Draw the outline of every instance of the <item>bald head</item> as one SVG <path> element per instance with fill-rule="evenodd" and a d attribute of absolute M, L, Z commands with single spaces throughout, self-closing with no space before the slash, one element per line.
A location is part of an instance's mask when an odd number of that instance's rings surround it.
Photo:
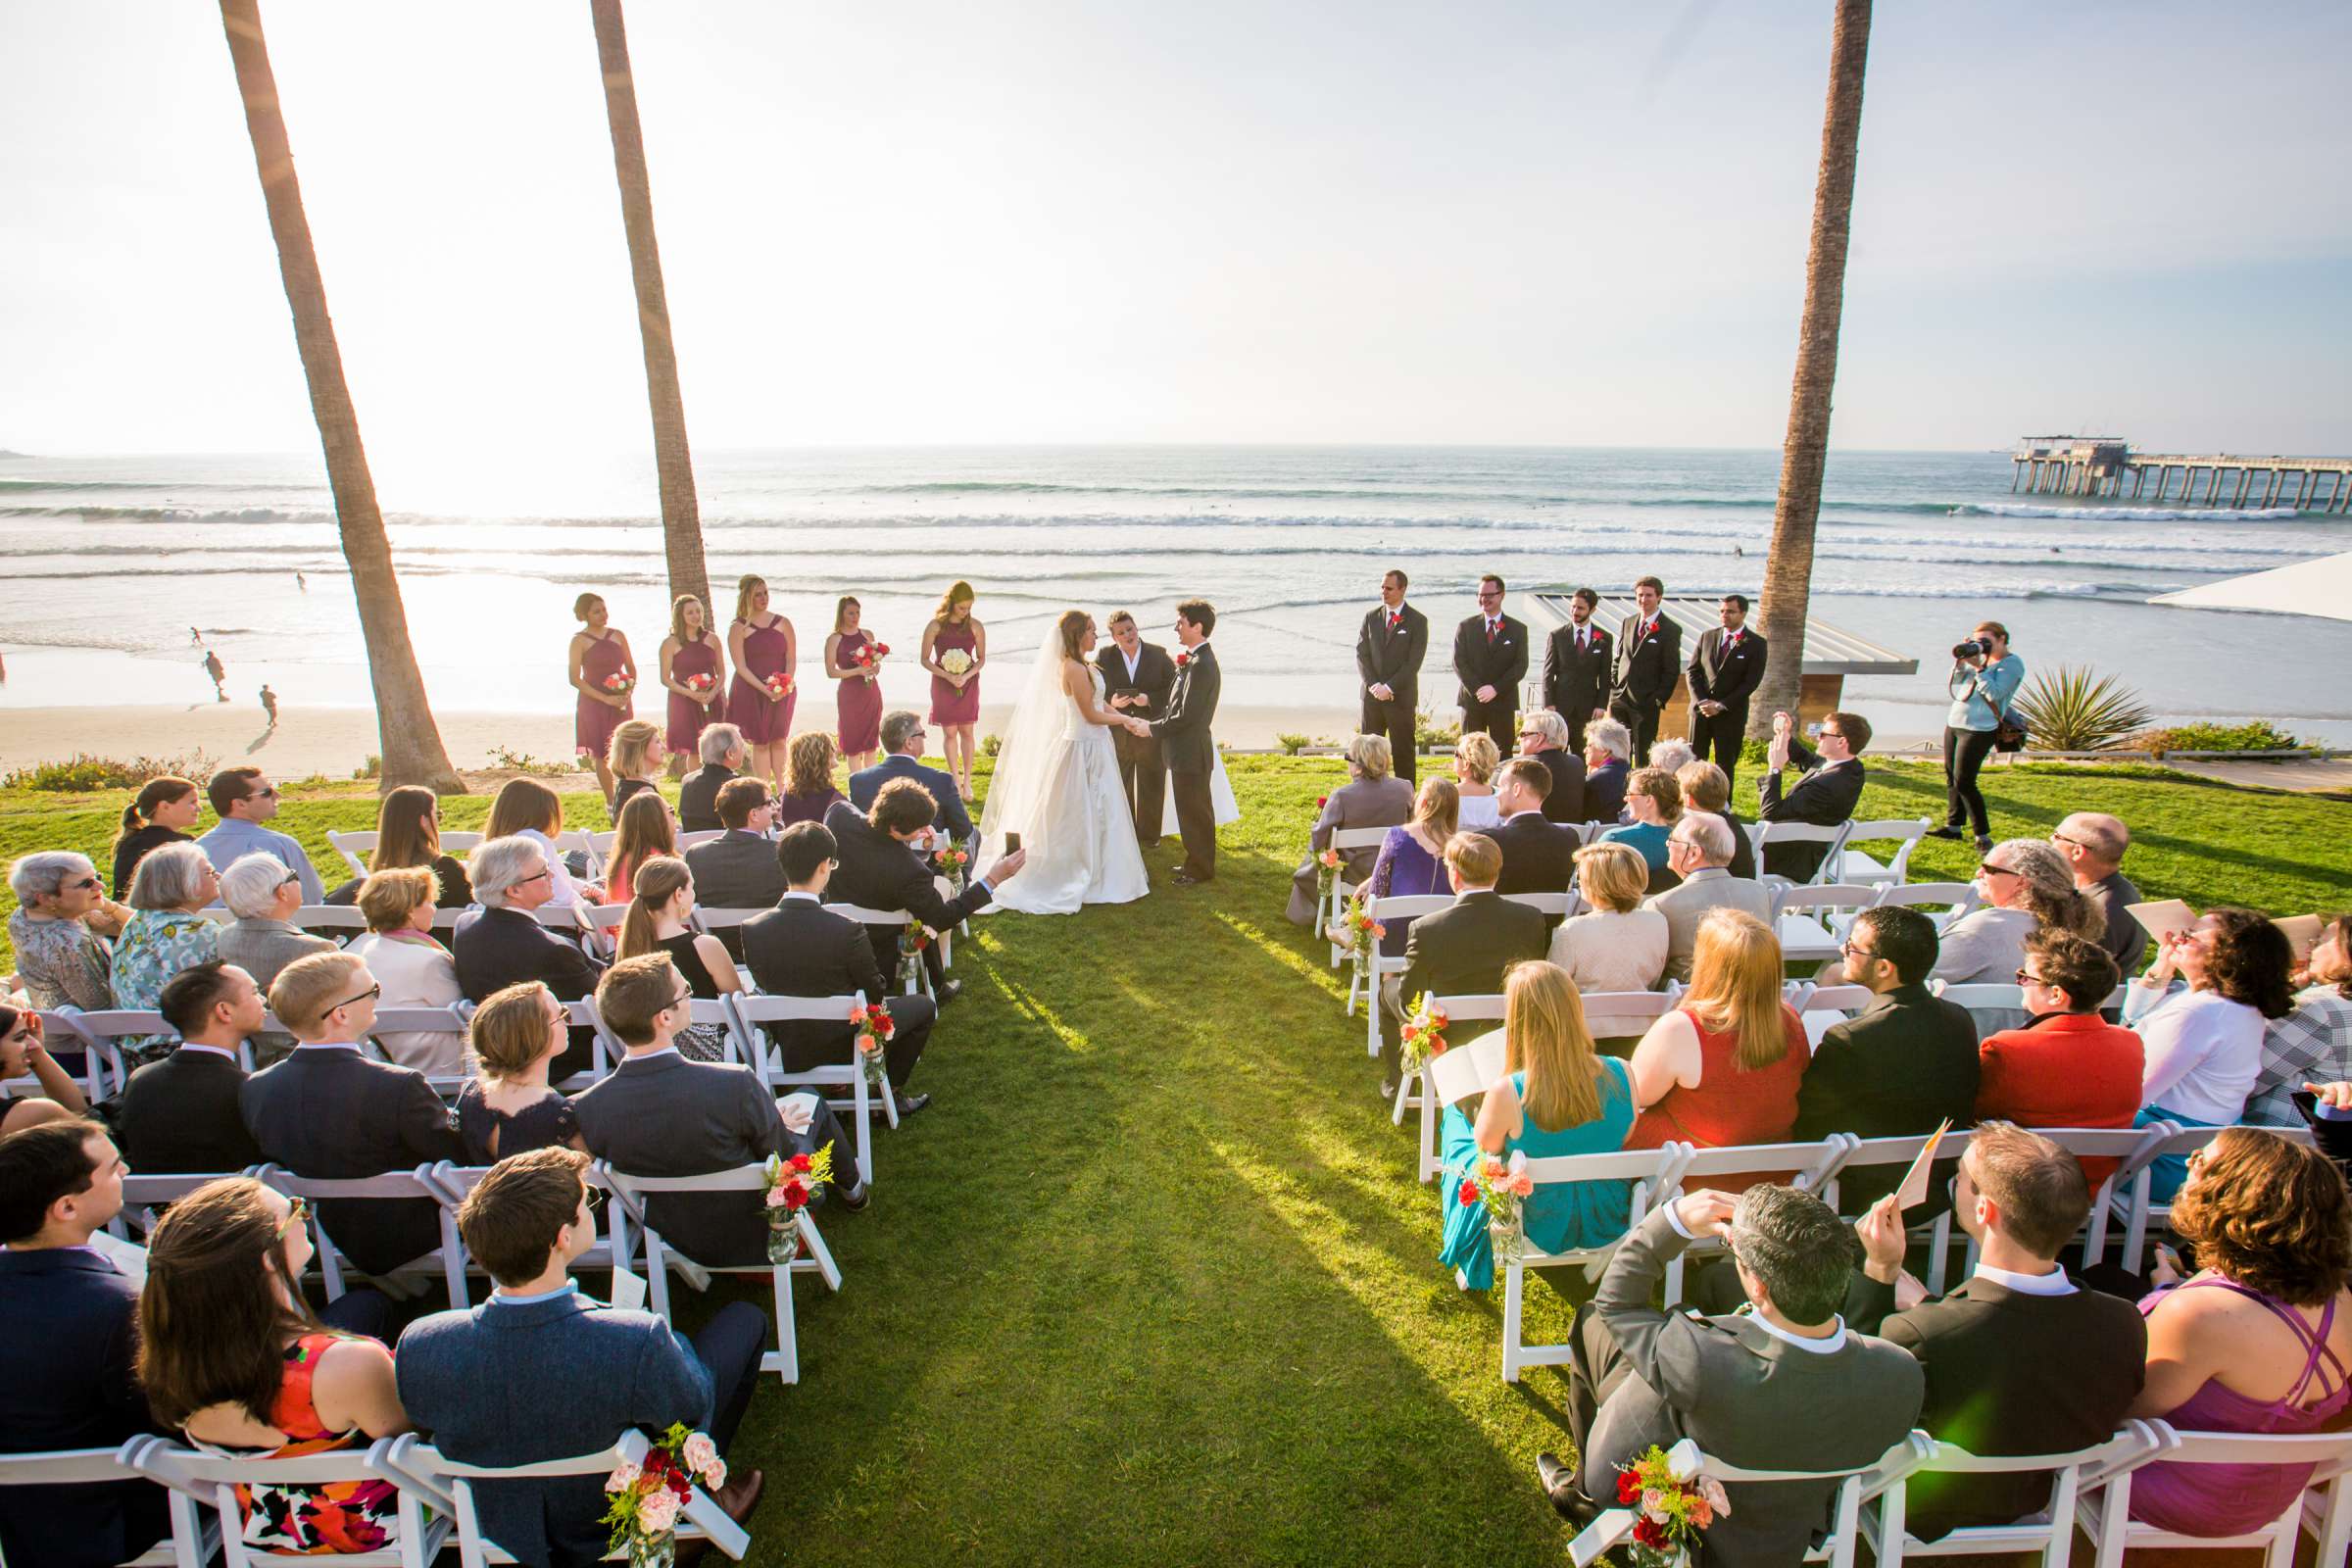
<path fill-rule="evenodd" d="M 2052 843 L 2067 858 L 2078 886 L 2094 883 L 2118 870 L 2131 843 L 2129 829 L 2119 817 L 2101 812 L 2077 812 L 2065 817 L 2052 834 Z"/>

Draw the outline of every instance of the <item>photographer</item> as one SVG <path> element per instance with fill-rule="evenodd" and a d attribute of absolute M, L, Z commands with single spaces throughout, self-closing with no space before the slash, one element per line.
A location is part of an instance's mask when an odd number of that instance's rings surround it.
<path fill-rule="evenodd" d="M 1944 729 L 1944 769 L 1947 785 L 1947 823 L 1930 836 L 1958 840 L 1970 826 L 1980 855 L 1991 849 L 1987 809 L 1976 780 L 2023 680 L 2025 663 L 2009 650 L 2008 631 L 1998 621 L 1980 622 L 1970 638 L 1953 649 L 1954 664 L 1947 683 L 1953 700 Z"/>

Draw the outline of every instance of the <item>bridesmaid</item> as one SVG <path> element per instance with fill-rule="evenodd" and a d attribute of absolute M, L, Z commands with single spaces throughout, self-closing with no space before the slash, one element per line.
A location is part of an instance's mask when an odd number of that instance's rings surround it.
<path fill-rule="evenodd" d="M 730 690 L 726 718 L 742 730 L 749 755 L 747 772 L 755 777 L 764 773 L 780 793 L 797 694 L 791 682 L 798 651 L 791 621 L 768 611 L 768 586 L 757 575 L 747 575 L 739 580 L 736 613 L 728 635 L 728 656 L 736 671 Z M 778 674 L 784 678 L 781 696 L 766 683 Z"/>
<path fill-rule="evenodd" d="M 715 633 L 709 628 L 706 607 L 694 595 L 679 595 L 673 602 L 670 632 L 659 649 L 662 683 L 669 694 L 665 742 L 669 755 L 669 776 L 678 778 L 695 758 L 702 729 L 722 716 L 726 696 L 725 653 Z M 695 676 L 708 677 L 708 683 L 699 692 L 688 682 Z"/>
<path fill-rule="evenodd" d="M 575 600 L 574 616 L 583 622 L 583 630 L 574 634 L 569 647 L 569 682 L 579 694 L 575 716 L 575 742 L 578 752 L 590 759 L 603 792 L 610 801 L 614 782 L 606 760 L 612 729 L 634 714 L 630 694 L 639 676 L 624 633 L 609 626 L 609 610 L 601 596 L 585 592 Z M 617 678 L 621 683 L 616 690 L 608 683 Z"/>
<path fill-rule="evenodd" d="M 837 681 L 839 749 L 853 773 L 878 760 L 880 749 L 879 730 L 884 702 L 879 689 L 879 654 L 870 667 L 856 662 L 858 649 L 882 647 L 877 638 L 860 628 L 861 607 L 857 599 L 845 596 L 838 602 L 835 628 L 823 647 L 826 675 Z"/>
<path fill-rule="evenodd" d="M 975 595 L 968 582 L 958 581 L 951 585 L 923 635 L 919 661 L 933 675 L 929 722 L 941 730 L 948 765 L 966 804 L 973 798 L 972 770 L 979 707 L 978 674 L 985 662 L 986 638 L 984 626 L 971 614 Z M 952 673 L 944 662 L 952 653 L 964 656 L 961 669 Z"/>

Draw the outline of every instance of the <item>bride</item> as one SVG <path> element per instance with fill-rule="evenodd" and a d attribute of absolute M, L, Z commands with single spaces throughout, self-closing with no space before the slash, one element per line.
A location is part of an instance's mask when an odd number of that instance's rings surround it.
<path fill-rule="evenodd" d="M 1019 877 L 999 890 L 994 907 L 1031 913 L 1075 913 L 1083 904 L 1125 903 L 1145 896 L 1149 885 L 1109 731 L 1113 725 L 1148 734 L 1148 727 L 1105 707 L 1102 675 L 1086 658 L 1098 644 L 1097 628 L 1088 612 L 1074 609 L 1063 612 L 1046 634 L 1028 684 L 1012 714 L 989 789 L 981 833 L 999 851 L 1006 831 L 1020 834 L 1027 860 Z"/>

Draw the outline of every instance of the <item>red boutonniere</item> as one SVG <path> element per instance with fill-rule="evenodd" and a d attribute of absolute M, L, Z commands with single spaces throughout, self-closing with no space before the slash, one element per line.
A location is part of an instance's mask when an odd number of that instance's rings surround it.
<path fill-rule="evenodd" d="M 1191 662 L 1191 655 L 1187 652 L 1180 651 L 1175 655 L 1174 662 L 1176 667 L 1183 670 Z"/>

